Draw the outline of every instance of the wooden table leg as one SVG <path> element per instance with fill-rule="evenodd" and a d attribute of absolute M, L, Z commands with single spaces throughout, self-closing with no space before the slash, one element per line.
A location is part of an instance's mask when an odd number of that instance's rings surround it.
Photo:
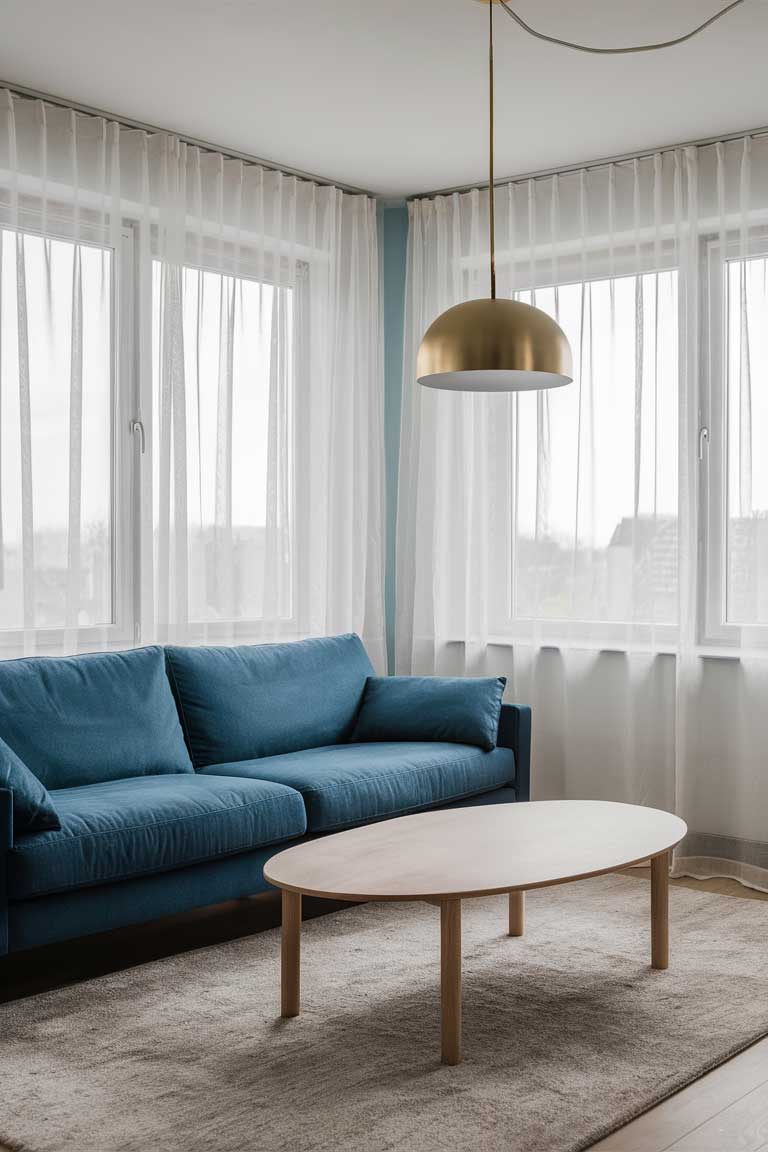
<path fill-rule="evenodd" d="M 525 907 L 525 891 L 513 891 L 509 893 L 509 929 L 508 934 L 512 937 L 521 937 L 524 933 Z"/>
<path fill-rule="evenodd" d="M 441 900 L 441 1016 L 442 1064 L 455 1065 L 461 1062 L 461 901 L 457 899 Z"/>
<path fill-rule="evenodd" d="M 670 853 L 666 851 L 651 859 L 651 923 L 652 945 L 652 968 L 662 970 L 667 969 L 669 962 L 669 938 L 668 905 Z"/>
<path fill-rule="evenodd" d="M 301 894 L 283 889 L 282 894 L 281 970 L 281 1015 L 286 1018 L 297 1016 L 300 1011 L 300 946 L 301 924 Z"/>

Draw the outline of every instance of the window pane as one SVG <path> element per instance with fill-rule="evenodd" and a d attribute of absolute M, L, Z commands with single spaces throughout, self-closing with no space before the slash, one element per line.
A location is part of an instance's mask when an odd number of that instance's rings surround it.
<path fill-rule="evenodd" d="M 292 402 L 293 291 L 270 284 L 188 267 L 182 270 L 181 299 L 186 424 L 189 619 L 193 622 L 238 622 L 290 614 L 290 550 L 287 542 L 292 466 L 291 410 Z M 159 397 L 163 368 L 163 321 L 173 310 L 162 264 L 155 263 L 155 397 Z M 280 592 L 265 603 L 265 580 Z"/>
<path fill-rule="evenodd" d="M 112 382 L 111 301 L 112 255 L 111 250 L 1 230 L 0 273 L 0 415 L 2 566 L 0 577 L 0 630 L 102 625 L 113 621 L 112 566 Z"/>
<path fill-rule="evenodd" d="M 768 623 L 768 430 L 768 258 L 743 260 L 728 263 L 727 445 L 728 455 L 727 484 L 727 622 L 747 625 Z"/>
<path fill-rule="evenodd" d="M 587 621 L 673 623 L 677 621 L 678 383 L 677 309 L 677 272 L 668 271 L 565 285 L 520 295 L 557 318 L 569 339 L 574 357 L 575 383 L 550 392 L 520 394 L 518 402 L 516 533 L 514 552 L 514 616 Z"/>

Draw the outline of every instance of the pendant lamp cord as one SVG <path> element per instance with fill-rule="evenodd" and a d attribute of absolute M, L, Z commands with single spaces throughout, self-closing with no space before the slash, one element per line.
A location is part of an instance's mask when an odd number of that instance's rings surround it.
<path fill-rule="evenodd" d="M 491 299 L 496 299 L 495 229 L 494 157 L 494 67 L 493 44 L 493 16 L 494 4 L 489 2 L 489 151 L 489 237 L 490 259 L 490 291 Z"/>
<path fill-rule="evenodd" d="M 619 47 L 595 47 L 559 38 L 536 30 L 511 8 L 506 0 L 497 1 L 511 19 L 528 34 L 542 41 L 581 52 L 604 55 L 614 55 L 647 52 L 673 47 L 693 38 L 744 2 L 746 0 L 734 0 L 690 31 L 676 38 L 658 42 Z M 490 259 L 490 299 L 496 299 L 495 222 L 494 161 L 494 67 L 493 44 L 493 20 L 494 0 L 488 0 L 489 16 L 489 237 Z"/>
<path fill-rule="evenodd" d="M 678 37 L 663 41 L 620 47 L 596 47 L 570 41 L 540 32 L 527 23 L 520 15 L 511 8 L 506 0 L 497 0 L 510 18 L 514 21 L 526 32 L 537 39 L 562 47 L 587 53 L 607 55 L 636 53 L 652 51 L 668 48 L 684 43 L 703 31 L 744 2 L 744 0 L 734 0 L 690 31 Z"/>

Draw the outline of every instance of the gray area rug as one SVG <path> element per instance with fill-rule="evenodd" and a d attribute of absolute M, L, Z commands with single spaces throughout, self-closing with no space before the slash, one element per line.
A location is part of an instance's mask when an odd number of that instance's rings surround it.
<path fill-rule="evenodd" d="M 161 961 L 0 1007 L 0 1140 L 24 1152 L 362 1152 L 457 1152 L 577 1152 L 768 1032 L 768 904 L 677 888 L 671 890 L 672 965 L 666 974 L 649 969 L 649 892 L 646 880 L 612 876 L 529 894 L 526 937 L 507 938 L 505 897 L 464 902 L 464 1064 L 450 1069 L 439 1064 L 439 909 L 422 904 L 365 905 L 312 921 L 303 930 L 303 1016 L 283 1023 L 278 1014 L 279 934 L 275 931 Z"/>

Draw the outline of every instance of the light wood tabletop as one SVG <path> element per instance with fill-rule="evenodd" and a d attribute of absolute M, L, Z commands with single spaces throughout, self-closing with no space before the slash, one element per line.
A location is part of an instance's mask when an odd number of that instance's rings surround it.
<path fill-rule="evenodd" d="M 280 852 L 264 866 L 265 879 L 282 889 L 281 1005 L 284 1018 L 300 1013 L 300 939 L 302 894 L 348 901 L 427 901 L 441 906 L 442 1061 L 452 1065 L 461 1061 L 461 899 L 509 892 L 509 936 L 520 937 L 524 930 L 524 891 L 587 878 L 646 860 L 651 861 L 651 964 L 659 970 L 668 967 L 668 877 L 671 850 L 688 831 L 684 822 L 672 813 L 634 805 L 597 801 L 548 801 L 491 805 L 428 812 L 392 819 L 319 838 Z"/>
<path fill-rule="evenodd" d="M 456 897 L 464 898 L 547 886 L 614 870 L 649 858 L 677 844 L 687 832 L 683 820 L 668 812 L 633 805 L 595 801 L 548 801 L 501 804 L 434 811 L 397 818 L 331 835 L 287 849 L 269 860 L 263 874 L 275 886 L 313 896 L 347 900 L 429 900 Z"/>

